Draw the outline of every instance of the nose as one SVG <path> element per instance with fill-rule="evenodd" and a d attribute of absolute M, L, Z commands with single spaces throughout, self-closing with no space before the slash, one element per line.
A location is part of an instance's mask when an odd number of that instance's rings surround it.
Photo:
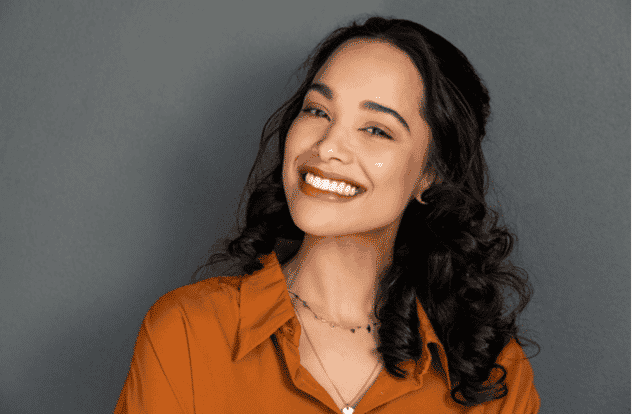
<path fill-rule="evenodd" d="M 350 156 L 349 139 L 349 134 L 344 132 L 341 128 L 333 124 L 326 131 L 322 139 L 315 144 L 315 149 L 322 161 L 327 161 L 332 158 L 336 158 L 344 163 L 347 162 Z"/>

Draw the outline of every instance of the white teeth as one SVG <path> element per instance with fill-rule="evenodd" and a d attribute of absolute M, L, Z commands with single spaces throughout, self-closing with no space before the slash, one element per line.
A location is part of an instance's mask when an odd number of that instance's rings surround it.
<path fill-rule="evenodd" d="M 330 181 L 329 179 L 324 179 L 314 175 L 315 174 L 307 173 L 305 179 L 306 182 L 311 185 L 322 190 L 330 191 L 335 192 L 342 195 L 349 196 L 354 196 L 358 190 L 357 188 L 343 182 Z"/>

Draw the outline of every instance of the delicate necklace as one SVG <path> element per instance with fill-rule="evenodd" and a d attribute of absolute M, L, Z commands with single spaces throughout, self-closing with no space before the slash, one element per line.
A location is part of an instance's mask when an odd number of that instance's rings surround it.
<path fill-rule="evenodd" d="M 305 301 L 301 299 L 298 295 L 288 290 L 288 292 L 296 298 L 301 301 L 304 307 L 310 310 L 316 319 L 320 320 L 321 322 L 329 324 L 331 328 L 338 327 L 350 330 L 353 334 L 357 330 L 364 328 L 362 325 L 353 327 L 345 327 L 335 322 L 328 321 L 320 317 L 309 307 Z M 376 326 L 378 322 L 372 322 L 366 325 L 366 328 L 369 333 L 371 332 L 371 325 Z"/>
<path fill-rule="evenodd" d="M 342 410 L 342 414 L 353 414 L 355 407 L 352 407 L 351 404 L 362 392 L 366 386 L 368 382 L 373 376 L 380 363 L 379 358 L 375 367 L 372 372 L 363 385 L 360 390 L 349 403 L 345 401 L 337 388 L 331 379 L 328 375 L 323 364 L 314 347 L 305 329 L 302 330 L 305 332 L 306 337 L 320 364 L 327 377 L 339 396 L 341 400 L 345 406 Z M 304 306 L 311 310 L 307 305 L 302 299 L 298 298 L 298 295 L 291 293 L 303 302 Z M 298 312 L 296 312 L 298 318 L 301 323 L 301 325 L 305 326 Z M 366 326 L 368 327 L 370 333 L 370 325 Z M 315 314 L 316 319 L 320 319 Z M 335 325 L 329 325 L 333 328 Z M 319 320 L 325 321 L 321 319 Z"/>
<path fill-rule="evenodd" d="M 343 398 L 339 391 L 327 373 L 322 362 L 315 349 L 305 329 L 303 329 L 310 345 L 320 364 L 327 377 L 345 406 L 342 410 L 342 414 L 353 414 L 355 408 L 350 405 L 362 392 L 366 386 L 368 382 L 373 376 L 380 363 L 379 358 L 375 367 L 365 383 L 353 399 L 348 404 Z M 314 314 L 314 317 L 322 322 L 329 324 L 331 328 L 338 327 L 351 330 L 352 333 L 359 329 L 363 328 L 363 325 L 350 328 L 341 325 L 334 322 L 328 321 L 323 318 L 318 317 L 314 311 L 309 307 L 305 301 L 301 299 L 298 295 L 290 291 L 288 286 L 288 291 L 296 298 L 301 301 L 304 307 Z M 371 325 L 375 326 L 378 324 L 374 322 L 366 325 L 366 327 L 369 334 L 371 331 Z M 296 272 L 292 272 L 292 279 L 288 285 L 292 286 L 296 277 Z M 296 313 L 302 326 L 306 326 L 302 323 L 302 319 L 297 311 Z"/>

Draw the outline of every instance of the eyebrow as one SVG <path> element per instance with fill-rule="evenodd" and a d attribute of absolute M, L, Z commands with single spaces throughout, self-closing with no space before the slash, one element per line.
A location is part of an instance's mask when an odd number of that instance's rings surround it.
<path fill-rule="evenodd" d="M 407 123 L 402 116 L 392 109 L 372 101 L 363 101 L 362 106 L 368 109 L 388 114 L 396 118 L 400 124 L 402 124 L 410 133 L 410 129 Z M 327 99 L 332 101 L 333 95 L 332 90 L 327 86 L 317 82 L 313 82 L 308 88 L 306 93 L 312 90 L 317 91 Z"/>

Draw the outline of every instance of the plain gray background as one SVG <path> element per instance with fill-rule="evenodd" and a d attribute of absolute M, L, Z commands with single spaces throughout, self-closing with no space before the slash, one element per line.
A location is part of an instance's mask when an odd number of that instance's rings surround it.
<path fill-rule="evenodd" d="M 536 292 L 522 319 L 525 335 L 541 344 L 542 352 L 531 360 L 543 413 L 630 413 L 630 100 L 630 2 L 625 0 L 433 1 L 411 0 L 237 1 L 82 1 L 24 0 L 0 4 L 0 399 L 1 413 L 111 413 L 121 392 L 143 316 L 160 295 L 185 284 L 220 236 L 232 231 L 240 195 L 254 159 L 264 121 L 293 92 L 290 76 L 316 44 L 333 29 L 369 12 L 413 20 L 446 37 L 469 57 L 491 91 L 493 116 L 485 149 L 491 172 L 490 200 L 520 240 L 511 258 L 528 272 Z M 530 357 L 537 350 L 530 346 L 524 350 Z"/>

